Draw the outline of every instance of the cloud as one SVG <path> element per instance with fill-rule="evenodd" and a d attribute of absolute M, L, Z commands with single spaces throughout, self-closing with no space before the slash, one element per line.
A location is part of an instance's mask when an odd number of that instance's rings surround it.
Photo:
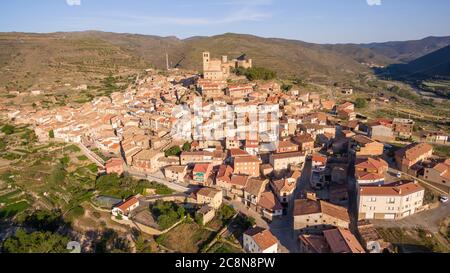
<path fill-rule="evenodd" d="M 371 6 L 380 6 L 382 4 L 382 0 L 366 0 L 368 5 Z"/>
<path fill-rule="evenodd" d="M 66 0 L 67 5 L 72 6 L 80 6 L 81 4 L 81 0 Z"/>

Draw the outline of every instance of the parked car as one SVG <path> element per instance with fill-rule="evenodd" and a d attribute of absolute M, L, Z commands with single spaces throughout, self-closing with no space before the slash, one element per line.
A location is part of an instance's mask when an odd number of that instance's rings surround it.
<path fill-rule="evenodd" d="M 439 198 L 440 202 L 445 203 L 447 203 L 449 201 L 449 197 L 447 196 L 442 196 Z"/>
<path fill-rule="evenodd" d="M 403 175 L 399 172 L 395 174 L 397 175 L 396 176 L 397 178 L 401 178 L 402 176 Z"/>

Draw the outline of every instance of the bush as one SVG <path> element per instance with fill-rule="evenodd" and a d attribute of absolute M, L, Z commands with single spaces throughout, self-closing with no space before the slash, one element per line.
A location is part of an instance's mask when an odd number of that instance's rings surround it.
<path fill-rule="evenodd" d="M 361 108 L 359 109 L 367 107 L 367 100 L 362 98 L 357 98 L 355 102 L 355 107 L 357 108 Z"/>
<path fill-rule="evenodd" d="M 15 130 L 15 127 L 11 125 L 7 124 L 3 126 L 1 130 L 4 134 L 9 135 L 10 135 L 14 134 Z"/>

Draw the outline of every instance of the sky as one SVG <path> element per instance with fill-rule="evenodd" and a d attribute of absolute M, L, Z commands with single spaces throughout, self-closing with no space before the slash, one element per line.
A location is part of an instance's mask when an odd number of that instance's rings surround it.
<path fill-rule="evenodd" d="M 316 43 L 359 43 L 412 40 L 433 36 L 450 36 L 450 1 L 445 0 L 273 0 L 0 0 L 0 32 L 32 32 L 45 33 L 49 32 L 95 30 L 125 33 L 131 33 L 186 38 L 194 36 L 211 36 L 231 32 L 258 35 L 256 36 L 293 39 Z"/>

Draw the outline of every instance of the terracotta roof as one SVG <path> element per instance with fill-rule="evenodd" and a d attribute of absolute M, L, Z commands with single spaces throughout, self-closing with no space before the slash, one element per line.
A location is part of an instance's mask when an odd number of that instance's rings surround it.
<path fill-rule="evenodd" d="M 299 239 L 303 244 L 308 246 L 313 249 L 316 253 L 327 253 L 329 252 L 329 248 L 328 244 L 325 239 L 325 237 L 320 235 L 301 235 L 300 234 Z"/>
<path fill-rule="evenodd" d="M 399 156 L 407 159 L 413 161 L 415 160 L 422 155 L 428 153 L 433 150 L 432 146 L 426 143 L 413 143 L 401 149 L 396 152 L 396 156 Z"/>
<path fill-rule="evenodd" d="M 296 157 L 301 157 L 306 156 L 301 152 L 291 152 L 287 153 L 276 153 L 271 156 L 275 159 L 282 159 Z"/>
<path fill-rule="evenodd" d="M 297 182 L 296 179 L 291 179 L 285 178 L 287 179 L 279 179 L 281 180 L 272 181 L 272 185 L 274 189 L 277 193 L 284 192 L 292 192 L 296 187 Z M 292 183 L 289 183 L 290 182 Z"/>
<path fill-rule="evenodd" d="M 168 166 L 166 169 L 166 170 L 170 170 L 170 171 L 178 173 L 182 173 L 182 172 L 186 171 L 187 166 L 185 165 L 176 165 L 172 166 Z"/>
<path fill-rule="evenodd" d="M 231 149 L 230 148 L 229 153 L 231 157 L 248 156 L 249 154 L 245 151 L 241 149 Z"/>
<path fill-rule="evenodd" d="M 299 200 L 295 200 L 294 209 L 294 216 L 306 215 L 313 214 L 322 213 L 339 219 L 345 221 L 350 222 L 349 214 L 346 208 L 332 204 L 322 200 L 316 201 L 305 199 L 301 199 Z"/>
<path fill-rule="evenodd" d="M 450 164 L 440 163 L 441 164 L 437 164 L 433 169 L 440 173 L 441 177 L 445 178 L 450 180 Z"/>
<path fill-rule="evenodd" d="M 297 147 L 298 149 L 298 145 L 289 140 L 285 140 L 287 141 L 280 141 L 278 145 L 278 148 L 284 148 Z"/>
<path fill-rule="evenodd" d="M 356 160 L 355 164 L 357 167 L 364 168 L 368 168 L 366 169 L 373 168 L 371 169 L 375 168 L 376 169 L 385 168 L 389 166 L 387 162 L 384 160 L 380 158 L 364 157 L 358 157 Z"/>
<path fill-rule="evenodd" d="M 377 186 L 361 186 L 360 191 L 360 196 L 404 196 L 412 194 L 416 192 L 424 191 L 424 188 L 417 183 L 413 182 L 409 182 L 405 183 L 400 182 L 393 185 Z"/>
<path fill-rule="evenodd" d="M 259 196 L 262 192 L 267 184 L 267 181 L 263 180 L 255 179 L 249 179 L 245 188 L 245 192 L 246 192 L 255 196 Z"/>
<path fill-rule="evenodd" d="M 245 187 L 247 184 L 249 177 L 245 175 L 234 175 L 231 177 L 230 184 L 238 186 Z"/>
<path fill-rule="evenodd" d="M 353 137 L 354 140 L 359 143 L 362 144 L 366 145 L 367 144 L 375 142 L 377 142 L 363 135 L 357 135 Z"/>
<path fill-rule="evenodd" d="M 330 248 L 332 253 L 365 253 L 364 248 L 360 244 L 354 235 L 348 230 L 340 228 L 335 228 L 337 229 L 326 230 L 323 232 L 326 240 Z"/>
<path fill-rule="evenodd" d="M 139 202 L 139 201 L 136 197 L 132 197 L 121 203 L 116 207 L 118 208 L 124 212 L 126 211 L 132 206 Z"/>
<path fill-rule="evenodd" d="M 315 162 L 319 162 L 325 165 L 327 162 L 327 157 L 323 155 L 315 154 L 312 157 L 312 161 Z"/>
<path fill-rule="evenodd" d="M 298 143 L 307 143 L 314 142 L 314 139 L 310 136 L 312 135 L 306 134 L 302 134 L 304 135 L 298 135 L 293 138 L 294 141 Z"/>
<path fill-rule="evenodd" d="M 262 208 L 273 211 L 278 210 L 284 209 L 283 208 L 279 201 L 271 191 L 266 191 L 262 193 L 258 204 L 259 204 Z"/>
<path fill-rule="evenodd" d="M 271 247 L 276 244 L 278 244 L 278 240 L 276 238 L 270 231 L 260 227 L 255 227 L 245 232 L 245 234 L 253 238 L 253 239 L 258 246 L 263 251 Z"/>
<path fill-rule="evenodd" d="M 256 156 L 244 156 L 242 157 L 237 157 L 234 159 L 234 163 L 259 163 L 262 161 Z"/>
<path fill-rule="evenodd" d="M 198 173 L 206 173 L 211 165 L 212 164 L 195 164 L 193 171 L 193 172 Z"/>
<path fill-rule="evenodd" d="M 210 198 L 214 198 L 216 195 L 216 194 L 220 193 L 220 191 L 215 189 L 211 188 L 204 187 L 197 191 L 197 197 L 198 195 L 205 196 Z"/>
<path fill-rule="evenodd" d="M 123 165 L 123 160 L 120 158 L 112 158 L 105 163 L 107 168 L 109 167 L 110 169 L 110 167 L 119 166 Z"/>

